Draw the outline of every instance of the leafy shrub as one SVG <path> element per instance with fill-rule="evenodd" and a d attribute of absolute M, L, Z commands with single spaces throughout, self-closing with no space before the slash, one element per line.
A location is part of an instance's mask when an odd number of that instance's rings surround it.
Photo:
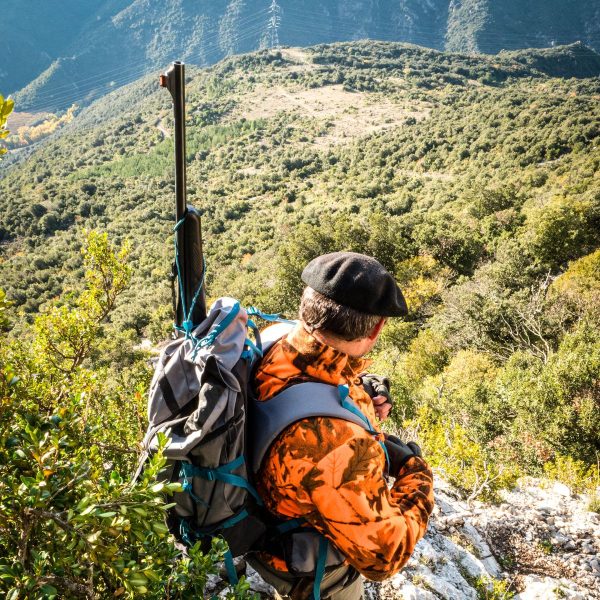
<path fill-rule="evenodd" d="M 116 252 L 105 236 L 91 232 L 84 250 L 86 290 L 36 318 L 32 332 L 26 329 L 19 336 L 4 340 L 0 346 L 0 581 L 0 590 L 6 598 L 109 597 L 186 598 L 204 596 L 208 574 L 217 572 L 226 544 L 216 539 L 211 551 L 203 554 L 197 545 L 184 557 L 175 546 L 164 521 L 165 495 L 181 488 L 178 483 L 157 483 L 157 476 L 167 461 L 161 457 L 167 438 L 161 438 L 161 447 L 135 482 L 130 481 L 138 458 L 137 443 L 144 428 L 143 405 L 148 376 L 145 357 L 131 356 L 129 367 L 118 359 L 122 338 L 110 334 L 106 320 L 129 281 L 128 245 Z M 249 598 L 248 586 L 242 578 L 236 588 L 224 593 L 229 598 Z M 2 295 L 0 308 L 7 306 Z M 110 356 L 118 363 L 112 368 Z"/>
<path fill-rule="evenodd" d="M 423 406 L 418 409 L 415 418 L 404 423 L 405 427 L 417 432 L 418 438 L 424 449 L 424 456 L 433 467 L 438 469 L 445 479 L 460 490 L 470 499 L 479 498 L 497 501 L 499 490 L 511 487 L 522 473 L 517 465 L 504 464 L 497 460 L 469 435 L 468 431 L 447 415 L 443 415 L 431 408 Z"/>
<path fill-rule="evenodd" d="M 11 99 L 5 99 L 0 93 L 0 140 L 4 139 L 8 136 L 9 132 L 5 129 L 5 125 L 8 118 L 14 107 L 14 101 Z M 0 155 L 5 154 L 7 150 L 4 146 L 0 144 Z"/>
<path fill-rule="evenodd" d="M 586 201 L 575 201 L 557 196 L 545 207 L 531 210 L 527 217 L 530 227 L 532 252 L 545 267 L 556 270 L 564 266 L 567 262 L 587 253 L 600 243 L 600 212 L 596 202 Z"/>
<path fill-rule="evenodd" d="M 600 490 L 600 468 L 598 464 L 590 466 L 584 462 L 568 456 L 557 454 L 552 461 L 544 465 L 544 474 L 551 479 L 567 485 L 574 493 L 586 493 L 595 496 Z"/>

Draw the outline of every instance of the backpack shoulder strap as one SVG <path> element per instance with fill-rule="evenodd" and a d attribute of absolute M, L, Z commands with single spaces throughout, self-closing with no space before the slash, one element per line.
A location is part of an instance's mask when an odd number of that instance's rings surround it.
<path fill-rule="evenodd" d="M 258 472 L 263 459 L 272 443 L 291 424 L 302 419 L 319 416 L 339 418 L 356 424 L 368 431 L 373 431 L 370 422 L 347 397 L 347 387 L 314 382 L 295 384 L 266 401 L 252 400 L 251 421 L 250 429 L 252 440 L 252 469 L 254 473 Z"/>

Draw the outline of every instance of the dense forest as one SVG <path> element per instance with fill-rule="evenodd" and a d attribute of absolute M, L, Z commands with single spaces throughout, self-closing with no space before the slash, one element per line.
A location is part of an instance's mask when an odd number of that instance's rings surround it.
<path fill-rule="evenodd" d="M 600 509 L 592 491 L 598 486 L 600 374 L 600 189 L 599 185 L 600 83 L 597 54 L 571 47 L 479 57 L 449 54 L 396 43 L 362 42 L 260 52 L 228 59 L 209 69 L 188 69 L 188 168 L 190 200 L 202 211 L 207 256 L 209 296 L 232 295 L 249 305 L 295 317 L 301 285 L 299 274 L 307 261 L 321 253 L 345 248 L 373 255 L 394 273 L 405 292 L 411 312 L 406 320 L 389 322 L 373 357 L 375 370 L 390 374 L 395 404 L 391 428 L 419 438 L 431 463 L 467 497 L 495 500 L 498 489 L 512 485 L 520 475 L 547 475 L 590 495 L 590 507 Z M 161 539 L 160 504 L 147 503 L 164 490 L 149 478 L 133 489 L 126 487 L 144 425 L 144 398 L 150 373 L 141 339 L 165 340 L 171 328 L 169 273 L 173 244 L 172 122 L 170 100 L 152 76 L 115 92 L 87 109 L 33 151 L 5 158 L 0 186 L 0 276 L 5 293 L 0 316 L 5 338 L 0 355 L 2 489 L 11 499 L 0 506 L 9 523 L 0 533 L 0 548 L 21 547 L 22 556 L 0 567 L 7 589 L 36 590 L 94 585 L 117 595 L 141 591 L 159 594 L 166 563 L 175 559 Z M 73 566 L 40 549 L 48 526 L 57 533 L 56 544 L 81 549 L 81 564 Z M 198 558 L 172 572 L 174 590 L 185 590 L 191 569 L 208 569 Z M 126 561 L 97 541 L 107 535 L 128 546 Z M 32 531 L 29 539 L 18 541 L 24 523 Z M 30 472 L 19 479 L 15 465 Z"/>

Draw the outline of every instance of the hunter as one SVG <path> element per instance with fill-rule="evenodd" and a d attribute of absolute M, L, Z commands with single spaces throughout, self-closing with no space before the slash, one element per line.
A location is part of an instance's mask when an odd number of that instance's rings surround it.
<path fill-rule="evenodd" d="M 370 434 L 365 428 L 345 420 L 323 416 L 303 419 L 287 427 L 271 446 L 258 473 L 258 490 L 271 514 L 283 520 L 300 518 L 333 544 L 320 583 L 320 597 L 335 600 L 357 600 L 363 598 L 363 579 L 383 580 L 397 573 L 407 562 L 418 540 L 424 535 L 434 502 L 432 473 L 415 442 L 404 444 L 399 438 L 384 433 Z M 383 378 L 366 374 L 369 362 L 363 358 L 374 346 L 388 317 L 405 317 L 407 309 L 403 295 L 390 273 L 374 258 L 351 252 L 338 252 L 317 257 L 307 265 L 301 276 L 306 286 L 302 296 L 298 323 L 271 348 L 258 367 L 255 378 L 255 388 L 258 401 L 266 401 L 285 389 L 298 383 L 315 382 L 348 386 L 350 399 L 374 426 L 388 415 L 391 406 Z M 281 553 L 276 549 L 252 556 L 248 561 L 279 593 L 293 599 L 310 598 L 314 591 L 315 572 L 305 573 L 302 567 L 294 568 L 292 557 L 306 558 L 307 541 L 294 550 L 289 541 L 281 543 Z M 393 478 L 393 484 L 388 487 L 388 478 Z"/>

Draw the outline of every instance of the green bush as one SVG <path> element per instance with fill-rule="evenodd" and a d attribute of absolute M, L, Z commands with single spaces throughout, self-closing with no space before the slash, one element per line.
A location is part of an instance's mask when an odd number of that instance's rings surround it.
<path fill-rule="evenodd" d="M 402 426 L 416 433 L 424 451 L 424 455 L 430 464 L 439 471 L 442 476 L 470 499 L 479 498 L 486 500 L 498 501 L 498 491 L 512 487 L 522 472 L 516 464 L 504 463 L 472 438 L 469 431 L 451 417 L 426 406 L 422 406 L 417 412 L 415 418 L 407 421 Z"/>
<path fill-rule="evenodd" d="M 586 493 L 594 497 L 600 492 L 600 468 L 599 464 L 590 466 L 582 461 L 569 456 L 557 454 L 553 460 L 544 466 L 544 474 L 551 479 L 567 485 L 573 493 Z"/>
<path fill-rule="evenodd" d="M 86 289 L 36 317 L 32 330 L 24 327 L 19 335 L 3 339 L 0 348 L 0 592 L 8 599 L 118 597 L 175 598 L 204 597 L 208 574 L 217 572 L 226 544 L 216 539 L 211 552 L 203 554 L 197 545 L 185 557 L 175 546 L 165 524 L 166 496 L 181 487 L 176 483 L 157 483 L 157 476 L 166 463 L 161 453 L 168 440 L 161 438 L 161 449 L 146 465 L 141 476 L 133 483 L 131 478 L 138 459 L 138 443 L 145 428 L 144 399 L 149 375 L 145 357 L 131 351 L 125 362 L 122 337 L 111 333 L 107 320 L 129 280 L 128 245 L 116 252 L 106 237 L 92 232 L 84 250 Z M 226 594 L 228 598 L 252 598 L 244 579 Z M 0 297 L 0 308 L 6 308 L 4 296 Z"/>

